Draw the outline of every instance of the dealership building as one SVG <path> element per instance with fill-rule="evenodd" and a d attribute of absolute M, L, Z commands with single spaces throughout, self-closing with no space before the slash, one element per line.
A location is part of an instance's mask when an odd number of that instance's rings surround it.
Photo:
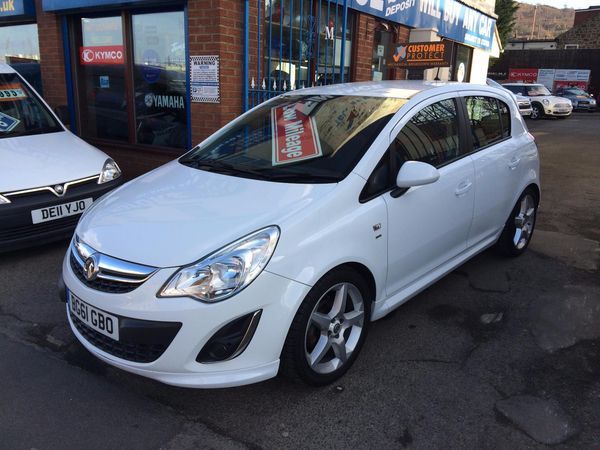
<path fill-rule="evenodd" d="M 60 114 L 76 134 L 105 151 L 118 161 L 128 176 L 137 175 L 176 157 L 246 110 L 283 92 L 311 86 L 353 81 L 400 79 L 435 79 L 485 83 L 489 57 L 499 55 L 493 0 L 251 0 L 10 0 L 0 2 L 0 58 L 20 72 Z"/>

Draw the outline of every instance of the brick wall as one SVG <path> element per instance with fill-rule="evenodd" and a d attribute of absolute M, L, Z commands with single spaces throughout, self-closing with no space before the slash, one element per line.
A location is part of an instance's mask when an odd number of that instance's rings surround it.
<path fill-rule="evenodd" d="M 564 44 L 578 44 L 580 49 L 600 49 L 600 14 L 595 14 L 585 21 L 567 31 L 557 37 L 558 45 L 556 46 L 560 49 L 564 49 Z"/>
<path fill-rule="evenodd" d="M 220 55 L 220 90 L 221 100 L 220 104 L 192 103 L 191 109 L 192 123 L 192 143 L 197 143 L 208 136 L 217 129 L 229 122 L 242 112 L 242 84 L 243 26 L 243 1 L 237 0 L 189 0 L 188 5 L 189 31 L 189 47 L 190 55 Z"/>
<path fill-rule="evenodd" d="M 41 66 L 41 73 L 44 97 L 52 108 L 67 104 L 67 98 L 64 60 L 63 45 L 60 18 L 58 15 L 50 13 L 44 13 L 42 7 L 42 0 L 36 0 L 36 7 Z"/>

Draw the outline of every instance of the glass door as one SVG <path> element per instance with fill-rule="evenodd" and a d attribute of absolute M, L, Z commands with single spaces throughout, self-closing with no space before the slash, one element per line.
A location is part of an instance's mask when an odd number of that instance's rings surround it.
<path fill-rule="evenodd" d="M 124 141 L 129 140 L 125 63 L 125 51 L 123 43 L 123 29 L 121 16 L 93 18 L 83 17 L 80 20 L 81 34 L 81 44 L 79 48 L 79 59 L 78 64 L 81 124 L 82 135 L 86 137 Z"/>

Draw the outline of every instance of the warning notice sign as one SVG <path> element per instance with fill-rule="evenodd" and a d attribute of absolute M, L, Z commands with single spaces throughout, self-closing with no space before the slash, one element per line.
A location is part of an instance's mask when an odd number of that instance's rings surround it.
<path fill-rule="evenodd" d="M 317 127 L 313 117 L 306 115 L 301 112 L 301 105 L 295 103 L 286 105 L 278 106 L 271 109 L 271 122 L 273 139 L 272 142 L 272 165 L 278 165 L 291 163 L 318 157 L 322 155 L 322 152 L 318 135 Z"/>

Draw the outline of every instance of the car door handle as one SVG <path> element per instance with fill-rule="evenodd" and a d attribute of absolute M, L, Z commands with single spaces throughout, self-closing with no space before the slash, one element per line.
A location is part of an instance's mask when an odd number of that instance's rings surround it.
<path fill-rule="evenodd" d="M 470 190 L 472 186 L 472 182 L 470 181 L 462 181 L 457 187 L 455 191 L 455 195 L 457 196 L 461 196 L 466 193 Z"/>
<path fill-rule="evenodd" d="M 512 170 L 514 170 L 519 164 L 521 159 L 517 157 L 513 157 L 508 164 L 508 167 Z"/>

